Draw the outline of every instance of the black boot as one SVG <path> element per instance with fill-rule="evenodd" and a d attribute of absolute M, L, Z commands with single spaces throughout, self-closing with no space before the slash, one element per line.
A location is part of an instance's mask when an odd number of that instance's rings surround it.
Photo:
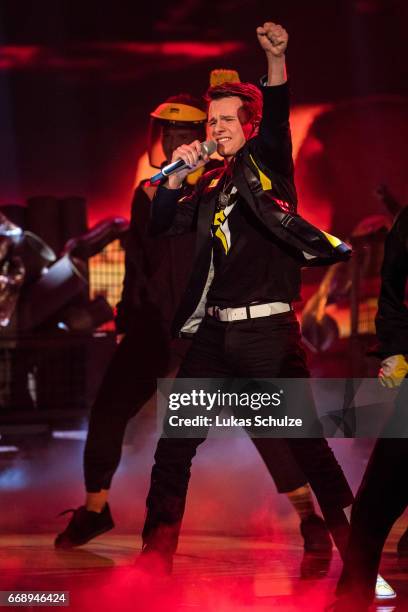
<path fill-rule="evenodd" d="M 136 562 L 137 567 L 142 571 L 151 575 L 158 576 L 168 575 L 172 573 L 173 565 L 173 556 L 176 550 L 177 546 L 181 522 L 169 525 L 161 523 L 153 528 L 147 519 L 143 533 L 143 548 L 141 553 Z"/>

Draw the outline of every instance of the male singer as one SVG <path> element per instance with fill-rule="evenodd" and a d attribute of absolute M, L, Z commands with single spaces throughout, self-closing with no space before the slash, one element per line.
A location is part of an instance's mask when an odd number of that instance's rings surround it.
<path fill-rule="evenodd" d="M 193 195 L 184 195 L 182 184 L 186 175 L 207 163 L 198 141 L 176 148 L 172 160 L 183 159 L 188 167 L 172 175 L 158 189 L 152 203 L 151 230 L 153 234 L 180 234 L 191 231 L 196 232 L 196 254 L 190 281 L 174 321 L 173 330 L 176 335 L 194 334 L 192 344 L 178 372 L 178 378 L 305 378 L 309 375 L 300 343 L 299 327 L 291 304 L 299 298 L 301 266 L 306 262 L 326 264 L 349 258 L 349 249 L 341 241 L 318 230 L 297 215 L 289 121 L 289 96 L 284 58 L 289 36 L 280 25 L 269 22 L 257 28 L 258 41 L 266 56 L 268 73 L 260 88 L 247 83 L 228 83 L 210 88 L 207 93 L 209 133 L 224 161 L 224 167 L 204 174 Z M 144 546 L 140 564 L 155 571 L 170 571 L 183 515 L 192 460 L 203 438 L 162 438 L 158 443 L 147 502 L 147 514 L 143 534 Z M 344 550 L 348 532 L 348 523 L 342 509 L 352 503 L 352 494 L 342 471 L 326 441 L 321 437 L 305 439 L 287 439 L 288 444 L 316 494 L 327 524 L 340 551 Z M 270 471 L 277 470 L 274 458 L 274 439 L 255 438 L 254 442 Z"/>

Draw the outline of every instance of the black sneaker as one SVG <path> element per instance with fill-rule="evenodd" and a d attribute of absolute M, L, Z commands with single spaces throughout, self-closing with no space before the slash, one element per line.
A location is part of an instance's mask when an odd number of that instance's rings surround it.
<path fill-rule="evenodd" d="M 332 543 L 328 529 L 323 519 L 315 514 L 313 514 L 302 520 L 300 526 L 300 531 L 304 541 L 304 550 L 308 552 L 330 552 L 332 549 Z"/>
<path fill-rule="evenodd" d="M 408 528 L 401 537 L 398 543 L 397 548 L 397 552 L 399 557 L 408 557 Z"/>
<path fill-rule="evenodd" d="M 83 545 L 92 539 L 110 530 L 114 527 L 114 523 L 110 511 L 108 503 L 106 503 L 101 513 L 89 511 L 83 505 L 76 509 L 70 509 L 61 513 L 60 516 L 64 515 L 69 512 L 74 512 L 66 529 L 56 537 L 54 544 L 56 548 L 67 549 Z"/>

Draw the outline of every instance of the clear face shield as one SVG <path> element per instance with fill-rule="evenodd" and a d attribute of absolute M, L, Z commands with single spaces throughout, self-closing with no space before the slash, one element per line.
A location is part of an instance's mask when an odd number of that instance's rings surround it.
<path fill-rule="evenodd" d="M 199 109 L 184 104 L 174 103 L 163 103 L 151 114 L 148 139 L 148 148 L 149 162 L 152 167 L 161 168 L 163 164 L 168 163 L 171 159 L 173 151 L 182 144 L 189 144 L 195 140 L 204 141 L 206 134 L 206 114 Z"/>
<path fill-rule="evenodd" d="M 151 117 L 150 124 L 148 146 L 149 161 L 150 165 L 156 168 L 161 168 L 165 163 L 169 163 L 171 159 L 173 151 L 182 144 L 189 144 L 195 140 L 201 141 L 205 140 L 205 129 L 204 124 L 200 124 L 194 125 L 180 122 L 176 123 L 164 122 Z"/>

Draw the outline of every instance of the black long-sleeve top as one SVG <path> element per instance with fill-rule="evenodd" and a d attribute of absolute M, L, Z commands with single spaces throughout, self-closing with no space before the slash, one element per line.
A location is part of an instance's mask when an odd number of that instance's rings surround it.
<path fill-rule="evenodd" d="M 125 247 L 125 271 L 121 299 L 117 305 L 116 326 L 118 333 L 129 332 L 136 319 L 157 320 L 164 328 L 169 329 L 189 277 L 194 249 L 194 240 L 192 235 L 179 236 L 175 240 L 164 236 L 154 240 L 148 233 L 148 224 L 150 219 L 151 201 L 144 188 L 144 181 L 136 189 L 132 203 L 130 225 Z"/>
<path fill-rule="evenodd" d="M 384 259 L 381 272 L 381 288 L 376 319 L 376 329 L 379 342 L 376 352 L 383 357 L 399 354 L 408 355 L 408 309 L 405 303 L 405 294 L 408 275 L 408 207 L 405 207 L 397 217 L 386 239 L 384 253 Z"/>

